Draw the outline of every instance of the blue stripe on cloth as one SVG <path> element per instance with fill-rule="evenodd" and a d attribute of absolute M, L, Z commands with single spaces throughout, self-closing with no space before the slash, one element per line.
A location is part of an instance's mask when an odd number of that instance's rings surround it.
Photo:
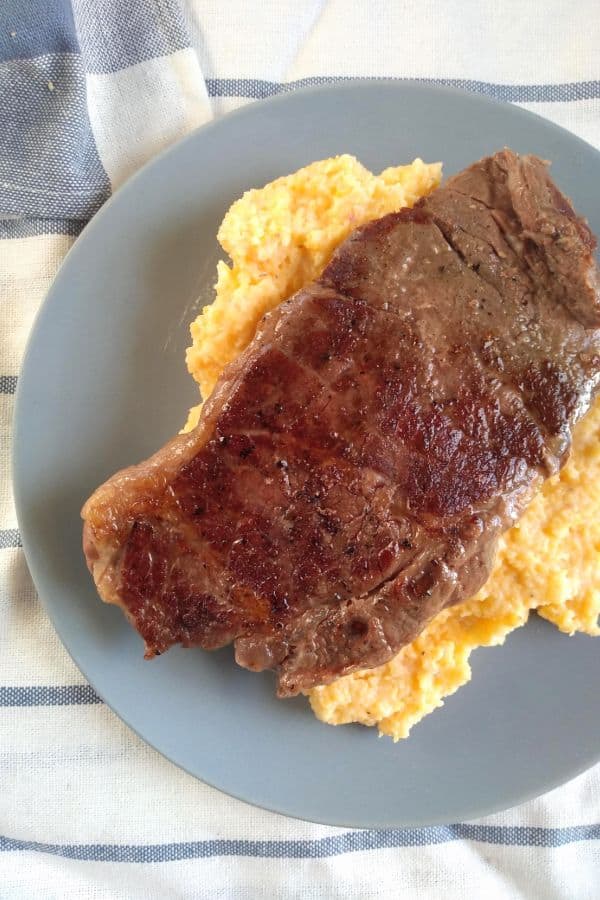
<path fill-rule="evenodd" d="M 29 686 L 0 686 L 0 707 L 23 707 L 80 705 L 99 704 L 103 702 L 88 684 L 76 684 L 74 685 L 61 685 L 53 686 L 49 685 Z"/>
<path fill-rule="evenodd" d="M 436 78 L 419 78 L 415 79 L 393 78 L 398 81 L 414 80 L 423 83 L 453 87 L 491 97 L 496 100 L 523 103 L 546 102 L 566 102 L 600 98 L 600 81 L 584 81 L 555 84 L 525 84 L 515 85 L 487 82 L 468 79 Z M 286 83 L 281 83 L 258 79 L 236 78 L 217 78 L 207 79 L 207 88 L 210 97 L 234 97 L 254 99 L 261 99 L 281 93 L 294 91 L 299 88 L 355 80 L 349 76 L 314 76 Z M 360 78 L 366 81 L 374 79 Z"/>
<path fill-rule="evenodd" d="M 0 219 L 0 240 L 13 239 L 50 235 L 65 235 L 77 237 L 85 226 L 86 222 L 78 219 L 34 218 L 15 218 L 13 219 Z"/>
<path fill-rule="evenodd" d="M 22 546 L 21 538 L 18 529 L 2 529 L 0 532 L 0 549 L 18 548 Z"/>
<path fill-rule="evenodd" d="M 86 71 L 92 73 L 107 73 L 116 71 L 152 58 L 163 56 L 190 46 L 190 40 L 178 0 L 161 0 L 157 3 L 146 0 L 129 0 L 119 3 L 114 0 L 72 0 L 78 36 Z"/>
<path fill-rule="evenodd" d="M 0 210 L 3 215 L 67 218 L 89 218 L 109 196 L 110 184 L 99 158 L 88 118 L 84 74 L 79 56 L 66 54 L 40 57 L 29 60 L 14 60 L 0 64 Z"/>
<path fill-rule="evenodd" d="M 0 852 L 21 851 L 36 851 L 74 860 L 125 863 L 157 863 L 223 856 L 239 856 L 278 859 L 318 859 L 356 852 L 431 846 L 466 840 L 488 844 L 518 847 L 554 848 L 578 842 L 600 839 L 600 824 L 551 828 L 524 826 L 499 826 L 462 823 L 453 825 L 411 829 L 377 830 L 358 830 L 318 839 L 292 840 L 234 840 L 224 839 L 158 844 L 55 844 L 0 837 Z"/>
<path fill-rule="evenodd" d="M 38 0 L 4 0 L 0 6 L 0 61 L 18 58 L 30 58 L 49 54 L 66 53 L 77 53 L 79 49 L 70 0 L 49 0 L 45 3 Z"/>
<path fill-rule="evenodd" d="M 16 390 L 17 382 L 17 376 L 12 376 L 2 375 L 0 378 L 0 393 L 5 394 L 14 394 Z M 2 533 L 0 530 L 0 543 Z"/>

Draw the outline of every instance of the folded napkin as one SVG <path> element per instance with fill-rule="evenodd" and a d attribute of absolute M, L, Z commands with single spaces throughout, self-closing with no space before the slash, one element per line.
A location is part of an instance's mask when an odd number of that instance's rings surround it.
<path fill-rule="evenodd" d="M 3 320 L 0 335 L 0 787 L 0 898 L 303 898 L 382 897 L 597 898 L 600 894 L 600 766 L 540 799 L 477 822 L 418 829 L 352 830 L 319 826 L 254 809 L 194 780 L 147 747 L 102 704 L 65 653 L 34 592 L 20 545 L 9 478 L 9 447 L 14 394 L 24 346 L 33 318 L 64 255 L 87 220 L 119 185 L 149 158 L 215 115 L 285 90 L 343 77 L 408 77 L 457 86 L 528 107 L 600 146 L 599 15 L 596 1 L 508 0 L 501 4 L 476 0 L 410 0 L 400 3 L 335 0 L 186 0 L 54 0 L 5 0 L 0 9 L 0 300 Z"/>

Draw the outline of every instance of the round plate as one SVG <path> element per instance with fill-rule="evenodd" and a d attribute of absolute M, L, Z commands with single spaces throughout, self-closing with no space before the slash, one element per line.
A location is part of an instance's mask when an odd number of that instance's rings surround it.
<path fill-rule="evenodd" d="M 528 627 L 513 634 L 502 648 L 473 654 L 473 680 L 397 745 L 360 726 L 332 728 L 315 720 L 305 699 L 276 701 L 272 674 L 254 675 L 235 666 L 230 648 L 214 653 L 176 649 L 151 662 L 143 661 L 141 641 L 117 609 L 100 603 L 82 557 L 80 508 L 92 490 L 117 469 L 146 457 L 180 428 L 197 391 L 183 364 L 189 324 L 201 302 L 210 302 L 219 250 L 215 235 L 226 209 L 243 192 L 318 159 L 351 152 L 373 171 L 414 159 L 443 160 L 446 175 L 505 145 L 551 159 L 553 177 L 600 232 L 600 155 L 567 132 L 517 108 L 463 93 L 416 83 L 351 82 L 285 95 L 247 107 L 199 130 L 142 169 L 99 212 L 71 249 L 35 323 L 19 384 L 15 427 L 14 478 L 19 523 L 26 555 L 37 589 L 65 646 L 96 691 L 128 725 L 173 762 L 222 791 L 271 810 L 327 824 L 382 827 L 449 822 L 503 809 L 544 791 L 584 770 L 600 756 L 600 646 L 586 636 L 567 637 L 534 617 Z"/>

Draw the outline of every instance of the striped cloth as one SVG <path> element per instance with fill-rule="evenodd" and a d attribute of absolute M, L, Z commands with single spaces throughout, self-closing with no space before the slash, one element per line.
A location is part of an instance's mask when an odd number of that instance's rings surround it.
<path fill-rule="evenodd" d="M 410 77 L 458 86 L 533 109 L 600 147 L 599 14 L 596 0 L 503 0 L 407 0 L 403 2 L 332 0 L 72 0 L 5 0 L 0 7 L 0 289 L 3 324 L 0 334 L 0 697 L 0 898 L 293 898 L 380 897 L 599 898 L 600 766 L 541 799 L 475 823 L 418 829 L 356 831 L 312 825 L 260 811 L 218 793 L 175 768 L 133 735 L 97 698 L 63 650 L 36 597 L 21 550 L 9 480 L 10 428 L 17 374 L 31 322 L 64 255 L 89 217 L 142 162 L 213 116 L 273 94 L 336 78 L 385 76 Z"/>

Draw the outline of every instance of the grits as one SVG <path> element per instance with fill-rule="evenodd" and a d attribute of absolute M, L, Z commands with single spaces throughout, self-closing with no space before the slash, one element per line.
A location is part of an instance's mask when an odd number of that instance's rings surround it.
<path fill-rule="evenodd" d="M 600 401 L 575 431 L 571 458 L 560 474 L 546 482 L 518 524 L 503 536 L 491 577 L 475 597 L 438 615 L 417 638 L 386 665 L 344 677 L 309 692 L 310 704 L 318 718 L 330 724 L 359 723 L 378 726 L 380 732 L 397 740 L 408 736 L 411 727 L 442 704 L 445 698 L 470 679 L 469 655 L 476 647 L 502 644 L 511 630 L 524 624 L 533 608 L 566 633 L 600 634 Z M 232 263 L 218 263 L 216 298 L 191 325 L 192 344 L 187 353 L 187 364 L 204 397 L 210 394 L 221 372 L 250 342 L 261 316 L 320 274 L 335 248 L 357 226 L 414 202 L 438 186 L 442 166 L 417 160 L 410 165 L 389 168 L 376 177 L 351 156 L 345 155 L 314 163 L 259 190 L 250 190 L 228 210 L 217 236 Z M 201 404 L 191 410 L 185 430 L 191 429 L 198 420 Z"/>
<path fill-rule="evenodd" d="M 199 385 L 202 398 L 210 394 L 224 366 L 231 361 L 249 344 L 261 316 L 320 274 L 336 247 L 358 226 L 405 206 L 410 206 L 438 186 L 441 176 L 441 164 L 427 165 L 416 159 L 411 165 L 385 169 L 379 176 L 373 175 L 352 156 L 344 155 L 312 164 L 291 175 L 280 178 L 261 189 L 247 191 L 228 211 L 219 229 L 218 240 L 232 261 L 231 266 L 222 261 L 218 263 L 215 301 L 203 310 L 191 326 L 192 344 L 187 353 L 188 369 Z M 199 406 L 192 409 L 185 431 L 197 424 Z"/>

